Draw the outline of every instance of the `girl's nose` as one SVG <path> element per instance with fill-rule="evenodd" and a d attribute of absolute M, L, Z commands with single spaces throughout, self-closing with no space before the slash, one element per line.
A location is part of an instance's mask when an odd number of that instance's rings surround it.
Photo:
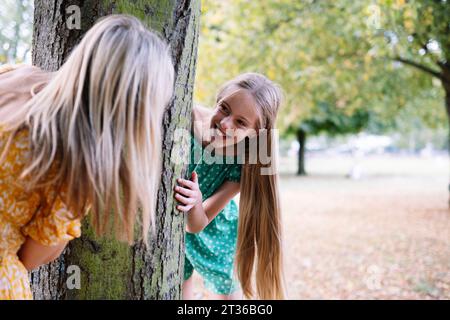
<path fill-rule="evenodd" d="M 223 130 L 231 129 L 233 128 L 232 126 L 232 122 L 230 117 L 227 117 L 223 118 L 220 122 L 220 124 Z"/>

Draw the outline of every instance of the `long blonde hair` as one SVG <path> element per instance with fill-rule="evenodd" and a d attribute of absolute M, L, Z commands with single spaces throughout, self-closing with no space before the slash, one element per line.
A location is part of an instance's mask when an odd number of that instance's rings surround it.
<path fill-rule="evenodd" d="M 226 98 L 226 93 L 236 89 L 245 90 L 252 95 L 259 115 L 257 129 L 262 129 L 267 135 L 267 153 L 272 162 L 263 164 L 258 157 L 256 163 L 250 161 L 250 143 L 258 144 L 258 137 L 246 138 L 245 155 L 241 173 L 238 236 L 236 261 L 238 277 L 245 297 L 250 297 L 254 295 L 252 276 L 255 268 L 256 280 L 256 296 L 262 299 L 284 299 L 284 287 L 282 274 L 283 264 L 281 231 L 282 227 L 281 220 L 281 214 L 278 191 L 278 180 L 274 150 L 274 133 L 276 116 L 281 103 L 282 95 L 280 87 L 262 75 L 255 73 L 245 73 L 224 84 L 217 95 L 218 102 Z M 262 174 L 264 168 L 273 170 L 273 174 Z M 257 144 L 258 148 L 263 147 Z"/>
<path fill-rule="evenodd" d="M 149 30 L 136 18 L 124 15 L 112 15 L 102 19 L 91 28 L 46 86 L 22 107 L 8 106 L 0 109 L 0 125 L 3 131 L 11 132 L 9 143 L 21 129 L 29 129 L 30 143 L 30 161 L 20 178 L 27 177 L 28 189 L 40 188 L 46 185 L 65 186 L 67 191 L 64 200 L 75 216 L 81 217 L 90 207 L 94 229 L 100 235 L 114 228 L 118 238 L 133 243 L 135 223 L 142 223 L 142 236 L 147 242 L 149 228 L 154 225 L 154 212 L 161 165 L 162 115 L 173 94 L 174 70 L 169 48 L 161 38 Z M 56 174 L 49 180 L 50 167 L 56 167 Z M 8 151 L 6 147 L 2 154 L 2 160 Z"/>

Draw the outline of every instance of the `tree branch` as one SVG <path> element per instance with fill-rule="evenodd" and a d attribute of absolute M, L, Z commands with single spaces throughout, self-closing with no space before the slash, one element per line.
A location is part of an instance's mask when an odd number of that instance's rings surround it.
<path fill-rule="evenodd" d="M 441 80 L 444 80 L 444 78 L 443 74 L 426 66 L 423 65 L 411 60 L 406 59 L 399 57 L 394 57 L 396 58 L 391 58 L 394 60 L 410 66 L 414 67 L 419 70 L 423 71 Z"/>

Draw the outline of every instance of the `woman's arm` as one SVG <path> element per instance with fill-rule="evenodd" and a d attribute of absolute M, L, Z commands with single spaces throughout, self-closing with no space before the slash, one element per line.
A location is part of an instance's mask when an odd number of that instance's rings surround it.
<path fill-rule="evenodd" d="M 66 241 L 60 243 L 54 246 L 45 246 L 37 242 L 30 237 L 27 237 L 26 240 L 19 250 L 18 255 L 19 259 L 28 271 L 35 269 L 40 266 L 48 263 L 58 258 L 66 246 L 68 242 Z"/>
<path fill-rule="evenodd" d="M 177 191 L 174 197 L 184 205 L 176 206 L 179 210 L 188 213 L 186 230 L 191 233 L 197 233 L 203 230 L 217 215 L 228 203 L 233 197 L 239 193 L 240 187 L 240 183 L 229 181 L 225 181 L 212 196 L 202 202 L 202 196 L 198 186 L 197 177 L 193 175 L 193 181 L 183 179 L 179 179 L 179 183 L 184 187 L 177 186 L 175 190 Z"/>

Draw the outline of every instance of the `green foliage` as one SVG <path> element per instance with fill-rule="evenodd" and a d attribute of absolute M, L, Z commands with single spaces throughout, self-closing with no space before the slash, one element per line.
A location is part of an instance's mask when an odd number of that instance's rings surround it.
<path fill-rule="evenodd" d="M 360 130 L 364 128 L 374 131 L 383 131 L 398 128 L 417 118 L 427 126 L 441 128 L 446 124 L 441 82 L 423 71 L 396 61 L 395 57 L 418 58 L 417 62 L 430 67 L 438 58 L 448 57 L 444 50 L 439 53 L 429 50 L 422 55 L 418 51 L 415 39 L 425 39 L 433 47 L 444 47 L 449 40 L 447 28 L 449 24 L 448 1 L 357 1 L 351 2 L 343 0 L 329 1 L 304 1 L 282 0 L 252 1 L 239 0 L 223 2 L 204 0 L 195 97 L 196 101 L 208 105 L 213 105 L 216 92 L 222 83 L 242 72 L 254 71 L 263 73 L 283 86 L 285 93 L 285 104 L 280 112 L 278 127 L 288 133 L 300 125 L 318 127 L 311 132 L 324 131 L 333 134 Z M 331 120 L 318 120 L 329 116 Z M 344 125 L 342 129 L 333 124 Z"/>
<path fill-rule="evenodd" d="M 342 134 L 355 133 L 366 127 L 370 118 L 370 114 L 367 110 L 361 109 L 357 110 L 350 116 L 346 115 L 346 114 L 335 109 L 335 107 L 325 102 L 319 102 L 317 106 L 316 111 L 312 117 L 301 122 L 299 129 L 300 129 L 311 135 L 316 135 L 321 133 L 336 134 Z"/>

